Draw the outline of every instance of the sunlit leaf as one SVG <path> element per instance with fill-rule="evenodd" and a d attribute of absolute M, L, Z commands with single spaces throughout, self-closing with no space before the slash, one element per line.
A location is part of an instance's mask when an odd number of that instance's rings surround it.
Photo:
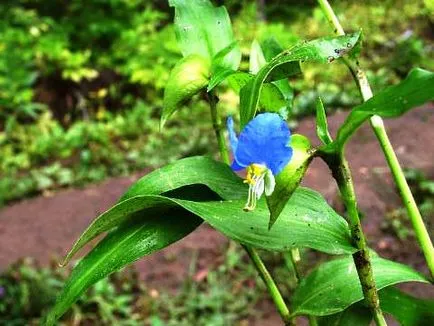
<path fill-rule="evenodd" d="M 235 41 L 229 16 L 225 7 L 214 7 L 209 0 L 170 0 L 169 4 L 175 8 L 175 29 L 179 46 L 180 46 L 183 56 L 186 57 L 192 54 L 196 55 L 200 55 L 212 62 L 224 49 L 230 48 L 229 52 L 220 57 L 218 66 L 222 69 L 236 71 L 238 68 L 241 58 L 241 51 Z"/>
<path fill-rule="evenodd" d="M 266 64 L 266 60 L 263 53 L 260 45 L 256 39 L 252 43 L 250 51 L 249 60 L 249 72 L 252 74 L 257 74 L 260 69 Z"/>
<path fill-rule="evenodd" d="M 208 85 L 210 74 L 210 64 L 204 57 L 197 55 L 189 55 L 179 61 L 172 71 L 170 75 L 164 92 L 163 109 L 161 120 L 161 126 L 163 126 L 167 120 L 182 104 Z"/>
<path fill-rule="evenodd" d="M 352 257 L 347 257 L 338 259 L 322 264 L 301 281 L 293 296 L 293 314 L 297 315 L 306 314 L 321 316 L 333 314 L 344 310 L 354 303 L 363 299 L 362 289 Z M 429 283 L 425 277 L 412 269 L 411 267 L 378 257 L 372 257 L 372 261 L 373 271 L 377 289 L 381 289 L 385 287 L 399 283 L 413 281 Z"/>
<path fill-rule="evenodd" d="M 324 38 L 315 40 L 297 45 L 290 49 L 283 52 L 277 56 L 259 71 L 255 78 L 248 82 L 243 88 L 240 93 L 240 120 L 242 129 L 255 115 L 258 107 L 260 95 L 263 85 L 272 74 L 272 71 L 283 65 L 294 62 L 296 65 L 292 71 L 288 71 L 280 77 L 285 78 L 300 72 L 300 70 L 296 68 L 299 61 L 306 62 L 310 62 L 329 63 L 349 53 L 359 40 L 360 33 L 357 33 L 333 38 Z"/>

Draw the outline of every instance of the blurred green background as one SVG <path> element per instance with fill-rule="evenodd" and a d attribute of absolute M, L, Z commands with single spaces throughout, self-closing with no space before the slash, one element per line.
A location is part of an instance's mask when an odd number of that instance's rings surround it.
<path fill-rule="evenodd" d="M 170 70 L 180 57 L 171 23 L 173 14 L 166 1 L 112 0 L 73 1 L 45 0 L 2 1 L 0 12 L 0 204 L 61 187 L 99 181 L 108 176 L 126 174 L 134 170 L 159 166 L 182 156 L 214 151 L 208 111 L 199 98 L 171 122 L 163 135 L 158 132 L 158 120 L 161 109 L 163 89 Z M 433 48 L 433 13 L 423 1 L 340 1 L 333 4 L 346 31 L 363 30 L 365 37 L 362 65 L 368 72 L 374 91 L 405 76 L 413 66 L 434 69 Z M 314 1 L 244 1 L 230 0 L 215 2 L 226 5 L 231 15 L 236 36 L 241 44 L 244 56 L 243 69 L 248 70 L 247 59 L 251 42 L 273 36 L 286 48 L 299 41 L 330 34 L 330 28 Z M 359 102 L 357 91 L 344 66 L 335 63 L 328 69 L 312 66 L 304 66 L 304 79 L 298 79 L 293 85 L 296 92 L 295 107 L 291 119 L 312 114 L 317 91 L 321 92 L 327 107 L 347 108 Z M 223 87 L 220 91 L 221 107 L 235 113 L 237 102 L 235 95 Z"/>
<path fill-rule="evenodd" d="M 114 0 L 17 0 L 0 2 L 0 206 L 17 200 L 69 186 L 76 186 L 100 181 L 110 176 L 125 175 L 135 171 L 157 167 L 182 157 L 198 154 L 215 154 L 216 149 L 207 106 L 199 95 L 195 98 L 169 122 L 163 134 L 158 129 L 164 87 L 171 69 L 180 57 L 172 25 L 173 12 L 166 1 Z M 382 1 L 336 1 L 332 4 L 347 32 L 362 29 L 365 37 L 361 62 L 372 84 L 374 92 L 405 77 L 411 68 L 419 66 L 434 71 L 434 6 L 431 1 L 386 0 Z M 240 42 L 243 54 L 241 69 L 248 70 L 248 56 L 252 42 L 273 36 L 286 48 L 297 42 L 331 34 L 331 29 L 314 1 L 276 0 L 260 0 L 254 1 L 228 0 L 213 2 L 228 7 L 236 37 Z M 303 67 L 304 77 L 293 81 L 296 96 L 294 110 L 289 118 L 295 126 L 298 119 L 314 114 L 314 102 L 319 92 L 329 110 L 347 109 L 360 102 L 357 89 L 344 65 L 334 64 L 327 69 L 312 65 Z M 0 298 L 2 286 L 13 283 L 16 294 L 12 302 L 0 301 L 0 314 L 9 313 L 7 325 L 24 325 L 32 319 L 36 324 L 41 310 L 28 300 L 31 291 L 40 291 L 40 284 L 45 283 L 44 291 L 55 293 L 64 276 L 47 270 L 34 269 L 30 264 L 12 268 L 0 285 Z M 132 312 L 132 301 L 139 305 L 132 293 L 140 287 L 129 273 L 127 282 L 118 275 L 113 282 L 105 281 L 77 305 L 75 318 L 83 319 L 102 318 L 109 324 L 136 325 L 126 319 Z M 191 310 L 178 311 L 169 307 L 188 301 L 188 306 L 210 312 L 225 306 L 228 320 L 246 312 L 246 307 L 260 300 L 253 290 L 242 301 L 226 294 L 228 289 L 219 289 L 218 284 L 227 282 L 223 271 L 215 271 L 215 291 L 207 297 L 200 297 L 201 290 L 189 284 L 181 294 L 148 305 L 151 312 L 158 312 L 176 321 L 183 315 L 188 325 Z M 235 93 L 223 85 L 219 90 L 222 113 L 236 113 L 238 99 Z M 241 265 L 242 273 L 236 274 L 236 282 L 243 282 L 254 274 L 248 265 Z M 230 252 L 224 259 L 223 270 L 230 270 L 240 258 Z M 212 313 L 202 324 L 212 324 Z M 157 317 L 151 325 L 162 325 Z M 47 294 L 48 301 L 54 297 Z"/>

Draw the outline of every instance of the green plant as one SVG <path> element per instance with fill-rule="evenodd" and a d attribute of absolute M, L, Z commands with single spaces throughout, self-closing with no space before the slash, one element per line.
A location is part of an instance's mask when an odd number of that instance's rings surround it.
<path fill-rule="evenodd" d="M 413 69 L 404 80 L 373 95 L 365 74 L 358 64 L 361 48 L 361 32 L 346 34 L 327 1 L 319 1 L 320 6 L 340 36 L 319 38 L 281 50 L 276 42 L 252 45 L 248 73 L 240 71 L 241 50 L 234 37 L 228 13 L 224 7 L 215 7 L 208 1 L 170 0 L 169 4 L 175 8 L 175 31 L 183 57 L 174 67 L 165 88 L 160 129 L 192 96 L 205 93 L 210 108 L 212 123 L 223 163 L 201 156 L 182 159 L 146 175 L 131 186 L 114 206 L 96 218 L 76 242 L 63 261 L 64 265 L 90 241 L 105 232 L 109 233 L 77 265 L 68 279 L 45 323 L 52 326 L 83 293 L 85 289 L 122 267 L 167 246 L 191 233 L 204 221 L 242 245 L 263 281 L 284 324 L 293 325 L 297 316 L 306 315 L 314 326 L 324 315 L 338 320 L 347 313 L 361 325 L 369 324 L 372 318 L 377 325 L 386 325 L 383 310 L 400 320 L 419 320 L 426 315 L 431 302 L 418 306 L 415 298 L 410 299 L 402 292 L 391 292 L 390 285 L 411 281 L 430 283 L 429 278 L 404 265 L 377 256 L 369 247 L 361 226 L 351 171 L 345 156 L 345 145 L 361 125 L 370 121 L 399 189 L 430 271 L 434 275 L 434 249 L 418 209 L 385 130 L 382 118 L 398 117 L 413 108 L 433 99 L 434 89 L 434 73 L 420 68 Z M 317 102 L 317 134 L 322 144 L 314 148 L 304 135 L 292 135 L 285 120 L 292 107 L 292 88 L 287 78 L 301 74 L 300 65 L 318 64 L 327 65 L 337 61 L 345 63 L 352 73 L 364 102 L 354 107 L 333 138 L 329 133 L 325 109 L 321 100 Z M 298 186 L 313 159 L 322 159 L 328 166 L 336 182 L 346 209 L 345 218 L 336 213 L 318 192 Z M 278 285 L 259 254 L 258 249 L 289 253 L 298 281 L 289 307 Z M 233 158 L 231 166 L 218 104 L 219 87 L 227 78 L 240 92 L 239 116 L 240 134 L 235 131 L 235 122 L 231 117 L 226 121 Z M 305 277 L 300 271 L 300 249 L 305 247 L 341 257 L 322 263 Z M 413 301 L 416 308 L 403 315 L 395 307 L 406 300 Z M 242 170 L 247 170 L 245 181 L 232 172 Z M 362 313 L 356 308 L 362 303 Z"/>

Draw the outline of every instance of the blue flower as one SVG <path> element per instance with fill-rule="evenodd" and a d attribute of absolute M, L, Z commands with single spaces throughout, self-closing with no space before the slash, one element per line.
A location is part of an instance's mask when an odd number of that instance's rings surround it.
<path fill-rule="evenodd" d="M 265 113 L 257 116 L 247 124 L 240 134 L 238 139 L 235 132 L 233 120 L 230 116 L 227 121 L 227 128 L 234 158 L 231 167 L 235 172 L 247 168 L 247 175 L 245 183 L 249 184 L 249 191 L 247 203 L 244 210 L 252 210 L 255 208 L 257 199 L 259 199 L 265 191 L 266 195 L 270 195 L 274 191 L 275 183 L 275 176 L 280 173 L 289 162 L 292 156 L 293 151 L 289 144 L 291 133 L 285 121 L 277 113 Z"/>

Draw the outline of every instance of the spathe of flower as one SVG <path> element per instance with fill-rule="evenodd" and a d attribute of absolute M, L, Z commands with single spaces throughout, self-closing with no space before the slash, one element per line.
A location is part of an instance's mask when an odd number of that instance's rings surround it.
<path fill-rule="evenodd" d="M 234 160 L 231 167 L 234 171 L 247 170 L 247 175 L 244 182 L 249 184 L 248 200 L 243 210 L 250 211 L 256 207 L 257 200 L 261 197 L 264 192 L 269 196 L 273 193 L 275 186 L 275 176 L 281 172 L 291 159 L 293 152 L 290 143 L 291 132 L 285 121 L 277 113 L 264 113 L 257 116 L 249 122 L 237 137 L 234 128 L 233 118 L 229 117 L 227 121 L 227 127 Z"/>

